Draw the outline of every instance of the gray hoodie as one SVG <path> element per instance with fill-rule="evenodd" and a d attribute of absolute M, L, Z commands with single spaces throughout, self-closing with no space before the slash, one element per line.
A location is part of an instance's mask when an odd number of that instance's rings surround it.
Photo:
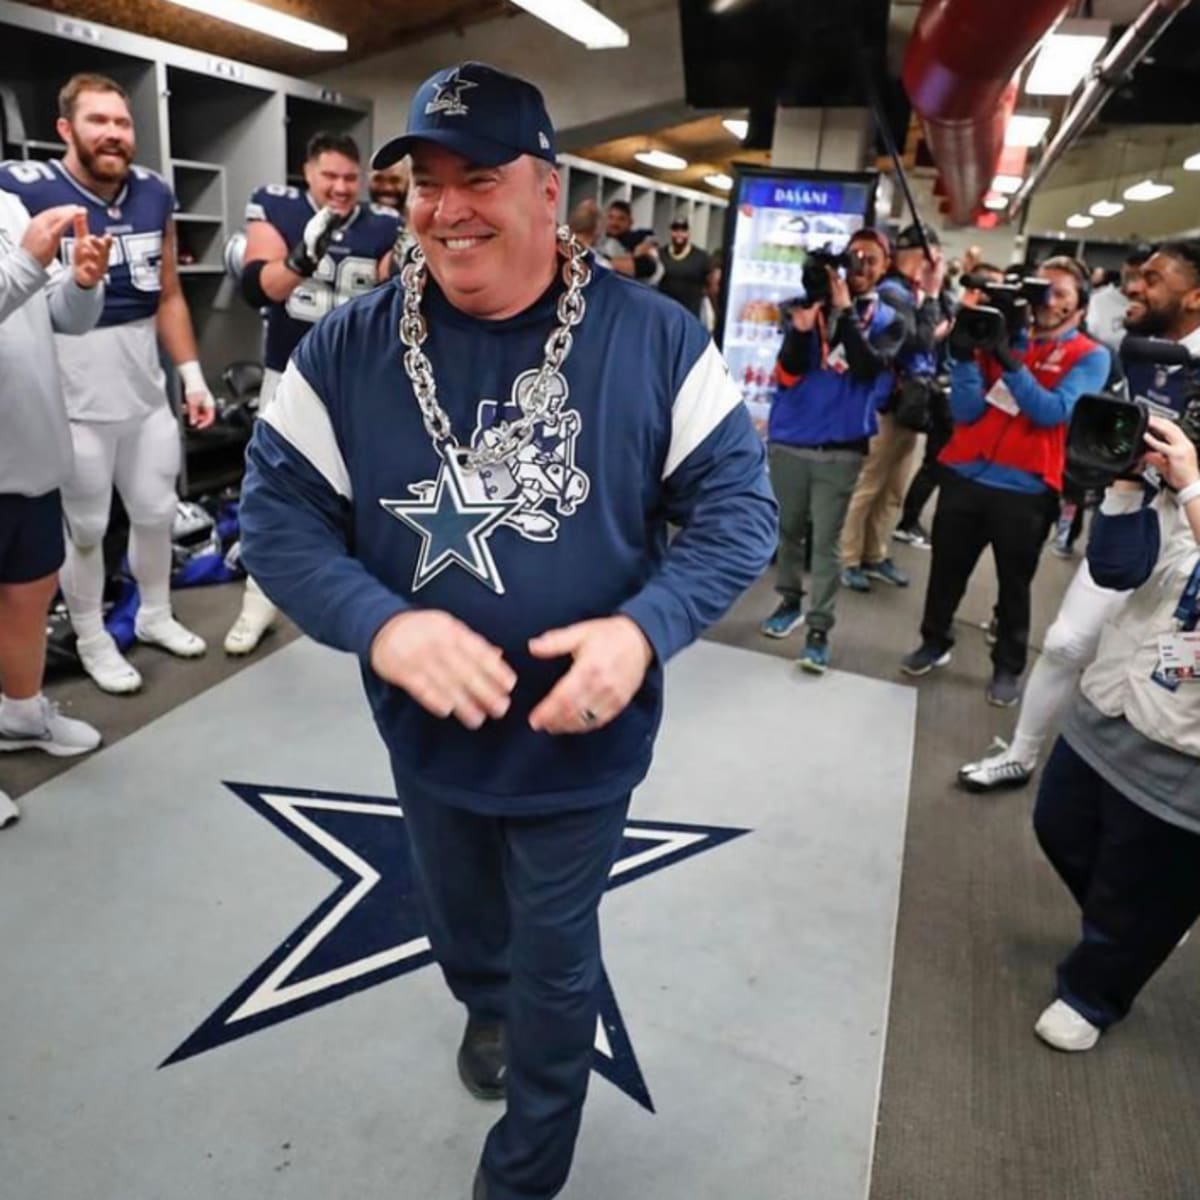
<path fill-rule="evenodd" d="M 57 261 L 44 269 L 20 244 L 31 217 L 17 198 L 0 190 L 0 493 L 37 497 L 61 487 L 72 471 L 71 439 L 62 397 L 53 333 L 81 334 L 93 327 L 103 307 L 103 283 L 90 290 L 81 289 Z"/>

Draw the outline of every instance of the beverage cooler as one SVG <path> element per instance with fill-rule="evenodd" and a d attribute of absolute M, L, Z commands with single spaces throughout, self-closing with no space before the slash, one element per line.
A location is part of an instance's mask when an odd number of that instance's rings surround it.
<path fill-rule="evenodd" d="M 783 337 L 781 308 L 787 301 L 803 297 L 803 267 L 808 254 L 815 250 L 844 251 L 852 234 L 872 222 L 877 177 L 870 173 L 853 174 L 743 167 L 738 170 L 726 219 L 723 282 L 715 337 L 758 427 L 764 430 L 773 384 L 773 368 Z"/>

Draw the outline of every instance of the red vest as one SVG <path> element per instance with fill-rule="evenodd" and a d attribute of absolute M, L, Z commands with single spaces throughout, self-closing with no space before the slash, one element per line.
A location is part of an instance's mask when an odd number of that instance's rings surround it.
<path fill-rule="evenodd" d="M 984 414 L 972 424 L 956 424 L 951 440 L 939 456 L 939 462 L 948 465 L 960 465 L 984 460 L 998 465 L 1020 469 L 1039 477 L 1056 492 L 1062 491 L 1068 423 L 1048 428 L 1036 425 L 1022 412 L 1013 417 L 994 404 L 988 403 Z M 1057 387 L 1079 360 L 1096 349 L 1098 344 L 1080 332 L 1065 339 L 1030 343 L 1020 356 L 1038 383 L 1049 391 Z M 1002 376 L 1000 365 L 989 355 L 976 355 L 983 375 L 986 394 Z"/>

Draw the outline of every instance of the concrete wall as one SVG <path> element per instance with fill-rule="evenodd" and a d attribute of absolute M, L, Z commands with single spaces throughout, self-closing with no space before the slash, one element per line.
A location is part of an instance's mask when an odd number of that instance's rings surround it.
<path fill-rule="evenodd" d="M 685 117 L 683 62 L 678 8 L 674 0 L 612 0 L 603 11 L 629 31 L 631 42 L 626 49 L 590 51 L 530 15 L 520 14 L 468 27 L 463 35 L 448 33 L 323 74 L 315 81 L 374 100 L 376 138 L 384 138 L 403 128 L 412 91 L 436 69 L 472 58 L 528 78 L 541 87 L 557 131 L 602 127 L 628 115 L 627 134 Z M 656 124 L 644 124 L 640 115 L 652 110 Z M 570 149 L 573 140 L 560 136 L 560 149 Z"/>

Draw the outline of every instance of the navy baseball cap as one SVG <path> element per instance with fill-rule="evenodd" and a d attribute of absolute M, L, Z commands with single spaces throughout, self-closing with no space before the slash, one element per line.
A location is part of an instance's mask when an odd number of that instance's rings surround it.
<path fill-rule="evenodd" d="M 442 146 L 481 166 L 499 166 L 527 154 L 555 164 L 555 134 L 540 90 L 527 81 L 479 62 L 466 62 L 439 71 L 424 82 L 416 92 L 411 103 L 406 132 L 388 141 L 373 154 L 370 167 L 383 170 L 411 152 L 416 143 L 428 141 Z"/>

